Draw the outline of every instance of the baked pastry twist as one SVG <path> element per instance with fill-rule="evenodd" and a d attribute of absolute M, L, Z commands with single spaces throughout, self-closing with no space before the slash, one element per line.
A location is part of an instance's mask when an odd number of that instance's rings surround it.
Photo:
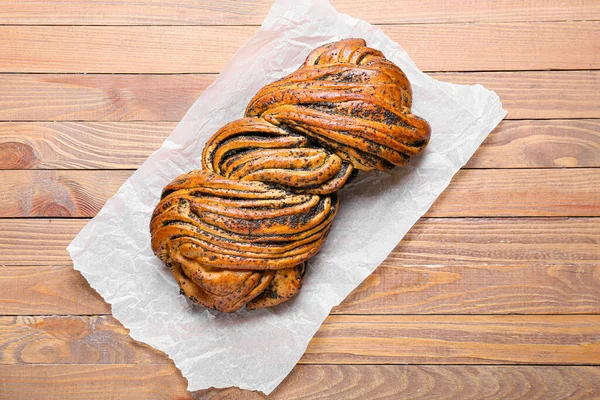
<path fill-rule="evenodd" d="M 261 89 L 248 105 L 245 117 L 225 125 L 207 142 L 202 155 L 202 169 L 179 176 L 165 188 L 151 219 L 152 248 L 155 254 L 170 267 L 183 293 L 193 301 L 224 312 L 233 312 L 245 306 L 250 309 L 273 306 L 289 299 L 299 291 L 307 262 L 320 248 L 327 236 L 338 207 L 338 190 L 359 170 L 387 170 L 407 163 L 411 157 L 420 153 L 429 140 L 430 128 L 427 122 L 411 113 L 412 92 L 406 75 L 378 51 L 368 47 L 363 39 L 348 39 L 322 46 L 311 52 L 305 62 L 297 71 Z"/>

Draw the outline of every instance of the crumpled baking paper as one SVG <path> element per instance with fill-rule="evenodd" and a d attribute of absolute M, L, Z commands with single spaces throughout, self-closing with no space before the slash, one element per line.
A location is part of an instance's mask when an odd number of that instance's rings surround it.
<path fill-rule="evenodd" d="M 365 22 L 339 13 L 325 0 L 277 0 L 259 31 L 237 52 L 212 85 L 204 91 L 162 146 L 144 162 L 78 235 L 68 247 L 75 266 L 112 307 L 113 314 L 129 330 L 132 337 L 167 353 L 188 380 L 190 390 L 235 386 L 270 393 L 288 374 L 303 354 L 309 342 L 333 306 L 337 305 L 381 263 L 415 222 L 426 212 L 460 167 L 464 165 L 485 138 L 506 114 L 497 95 L 481 86 L 462 86 L 439 82 L 421 72 L 402 49 L 379 29 Z M 177 176 L 201 166 L 200 156 L 205 141 L 223 125 L 242 116 L 247 103 L 261 87 L 297 69 L 311 50 L 325 43 L 353 37 L 365 38 L 369 46 L 380 50 L 406 73 L 414 90 L 413 112 L 429 121 L 432 127 L 431 141 L 422 156 L 414 159 L 408 167 L 397 168 L 390 173 L 362 173 L 341 192 L 341 205 L 326 244 L 310 261 L 303 288 L 294 299 L 277 307 L 227 315 L 192 305 L 181 295 L 172 274 L 153 254 L 150 247 L 149 220 L 163 187 Z"/>

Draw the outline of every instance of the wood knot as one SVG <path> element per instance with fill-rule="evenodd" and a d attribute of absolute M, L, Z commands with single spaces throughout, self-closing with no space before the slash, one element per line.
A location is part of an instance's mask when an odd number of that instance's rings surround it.
<path fill-rule="evenodd" d="M 35 164 L 37 160 L 37 153 L 34 148 L 27 144 L 18 142 L 5 142 L 0 144 L 0 169 L 25 169 L 32 168 Z"/>
<path fill-rule="evenodd" d="M 84 318 L 73 317 L 68 319 L 62 318 L 48 318 L 36 320 L 32 323 L 28 324 L 32 330 L 42 331 L 48 335 L 64 341 L 71 341 L 83 339 L 91 334 L 93 330 L 93 326 Z"/>
<path fill-rule="evenodd" d="M 65 217 L 72 217 L 72 214 L 65 206 L 51 202 L 43 205 L 40 209 L 40 215 L 44 216 Z"/>

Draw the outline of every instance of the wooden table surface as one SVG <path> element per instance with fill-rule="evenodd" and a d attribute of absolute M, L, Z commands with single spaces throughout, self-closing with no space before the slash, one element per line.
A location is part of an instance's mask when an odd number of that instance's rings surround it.
<path fill-rule="evenodd" d="M 284 399 L 316 398 L 585 399 L 600 396 L 600 58 L 600 0 L 516 0 L 496 1 L 408 0 L 396 1 L 334 0 L 337 9 L 376 24 L 407 50 L 420 68 L 440 80 L 467 84 L 480 83 L 498 92 L 509 114 L 425 216 L 418 222 L 385 262 L 326 319 L 294 371 L 269 398 Z M 111 309 L 73 267 L 65 248 L 81 228 L 153 150 L 157 148 L 238 47 L 256 31 L 272 0 L 63 0 L 59 1 L 5 0 L 0 4 L 0 377 L 0 399 L 82 399 L 263 398 L 262 394 L 231 389 L 186 393 L 186 381 L 165 354 L 132 340 L 111 314 Z"/>

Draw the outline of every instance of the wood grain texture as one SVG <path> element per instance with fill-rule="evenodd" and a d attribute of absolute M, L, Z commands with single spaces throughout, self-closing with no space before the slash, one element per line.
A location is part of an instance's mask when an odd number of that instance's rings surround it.
<path fill-rule="evenodd" d="M 0 317 L 0 340 L 3 351 L 0 356 L 0 364 L 131 364 L 166 363 L 170 362 L 164 353 L 158 351 L 149 346 L 131 339 L 126 329 L 112 317 L 97 316 L 89 317 L 70 316 L 66 317 L 36 317 L 21 316 L 17 317 Z"/>
<path fill-rule="evenodd" d="M 0 121 L 169 121 L 178 122 L 200 94 L 214 79 L 214 75 L 140 75 L 8 74 L 0 74 Z M 544 71 L 522 72 L 436 73 L 430 76 L 440 80 L 463 84 L 482 84 L 498 93 L 508 114 L 506 118 L 513 119 L 600 118 L 600 71 Z"/>
<path fill-rule="evenodd" d="M 333 313 L 338 314 L 515 314 L 555 314 L 600 314 L 600 220 L 583 218 L 557 219 L 512 219 L 423 219 L 412 228 L 404 239 L 375 272 L 364 281 Z M 65 314 L 110 314 L 110 308 L 79 273 L 73 270 L 65 248 L 86 221 L 82 220 L 0 220 L 0 315 Z"/>
<path fill-rule="evenodd" d="M 0 26 L 0 46 L 4 51 L 4 56 L 0 61 L 0 72 L 81 73 L 166 73 L 219 72 L 238 48 L 256 32 L 257 27 L 245 26 L 218 27 L 214 26 L 193 27 L 171 26 L 164 27 L 156 26 L 128 27 L 84 26 Z"/>
<path fill-rule="evenodd" d="M 370 398 L 465 400 L 496 399 L 559 400 L 566 399 L 588 399 L 600 395 L 600 368 L 591 366 L 473 366 L 429 365 L 425 366 L 401 365 L 298 365 L 270 396 L 235 388 L 223 389 L 211 389 L 194 392 L 186 392 L 186 381 L 173 365 L 116 365 L 36 365 L 0 366 L 0 390 L 8 399 L 43 398 L 49 400 L 66 400 L 75 399 L 102 400 L 109 398 L 125 400 L 191 399 L 214 400 L 235 399 L 239 400 L 280 399 L 284 400 L 344 398 L 348 400 Z"/>
<path fill-rule="evenodd" d="M 600 169 L 596 168 L 580 169 L 521 169 L 509 170 L 479 169 L 459 170 L 448 187 L 440 196 L 425 215 L 431 217 L 483 217 L 506 216 L 600 216 Z M 0 194 L 0 217 L 93 217 L 130 175 L 132 171 L 120 170 L 105 171 L 95 170 L 0 170 L 0 180 L 7 186 Z"/>
<path fill-rule="evenodd" d="M 589 266 L 597 268 L 600 257 L 600 218 L 524 218 L 430 219 L 425 218 L 416 223 L 383 263 L 389 265 L 442 267 L 446 266 L 465 266 L 469 265 L 508 268 L 518 266 Z"/>
<path fill-rule="evenodd" d="M 558 70 L 581 69 L 596 69 L 600 62 L 600 22 L 570 22 L 558 23 L 547 23 L 451 24 L 435 25 L 403 25 L 380 26 L 392 40 L 399 43 L 422 71 L 485 71 L 554 69 Z M 594 56 L 581 54 L 594 51 Z"/>
<path fill-rule="evenodd" d="M 181 375 L 180 371 L 171 364 L 158 365 L 154 364 L 138 365 L 114 364 L 107 365 L 0 365 L 0 399 L 5 400 L 29 399 L 64 400 L 104 400 L 108 399 L 131 400 L 183 400 L 192 398 L 186 389 L 188 383 Z M 573 370 L 572 374 L 584 381 L 588 375 L 593 376 L 594 371 Z M 557 376 L 563 376 L 561 372 L 557 369 Z"/>
<path fill-rule="evenodd" d="M 575 265 L 547 265 L 521 260 L 505 266 L 481 265 L 476 262 L 439 267 L 407 266 L 394 261 L 395 252 L 340 304 L 331 311 L 335 314 L 600 314 L 600 275 L 598 265 L 579 263 Z M 76 315 L 111 314 L 111 307 L 90 286 L 85 278 L 70 266 L 3 266 L 0 275 L 0 315 Z M 495 246 L 488 251 L 492 251 L 501 246 Z"/>
<path fill-rule="evenodd" d="M 36 220 L 32 219 L 26 220 L 12 219 L 0 220 L 0 266 L 15 265 L 70 265 L 71 261 L 66 249 L 68 245 L 88 221 L 83 219 L 79 220 L 60 219 L 48 220 L 50 219 Z"/>
<path fill-rule="evenodd" d="M 578 314 L 600 314 L 600 270 L 598 265 L 579 266 L 569 265 L 540 266 L 535 263 L 519 265 L 491 266 L 465 262 L 468 266 L 453 265 L 435 268 L 430 267 L 406 266 L 394 260 L 397 250 L 337 307 L 332 310 L 333 314 Z"/>
<path fill-rule="evenodd" d="M 220 71 L 237 49 L 257 31 L 256 26 L 130 26 L 122 27 L 106 26 L 0 26 L 0 46 L 3 50 L 3 56 L 0 60 L 0 72 L 75 73 L 215 73 Z M 401 43 L 420 69 L 426 71 L 478 71 L 556 69 L 594 69 L 600 67 L 600 23 L 595 21 L 561 22 L 474 24 L 382 25 L 382 29 L 393 40 Z"/>
<path fill-rule="evenodd" d="M 134 169 L 140 166 L 150 154 L 159 148 L 164 140 L 175 127 L 177 123 L 169 122 L 54 122 L 8 123 L 0 123 L 0 169 Z M 583 151 L 586 147 L 584 142 L 579 141 L 572 146 Z M 600 122 L 597 129 L 600 131 Z"/>
<path fill-rule="evenodd" d="M 207 75 L 56 75 L 0 74 L 0 120 L 24 121 L 47 120 L 74 121 L 171 121 L 178 122 L 200 94 L 214 80 L 214 76 Z"/>
<path fill-rule="evenodd" d="M 270 396 L 263 396 L 253 392 L 241 391 L 237 389 L 209 390 L 194 393 L 200 398 L 207 400 L 242 399 L 357 399 L 461 399 L 465 400 L 486 399 L 582 399 L 595 397 L 600 390 L 597 378 L 600 373 L 600 367 L 499 366 L 495 367 L 473 366 L 450 366 L 348 365 L 298 365 L 292 372 Z"/>
<path fill-rule="evenodd" d="M 503 121 L 488 137 L 466 165 L 467 168 L 515 168 L 554 167 L 600 167 L 600 120 L 522 120 L 520 121 Z"/>
<path fill-rule="evenodd" d="M 0 271 L 0 315 L 38 315 L 63 314 L 77 315 L 110 314 L 111 308 L 94 289 L 92 289 L 86 279 L 77 271 L 70 266 L 1 266 Z"/>
<path fill-rule="evenodd" d="M 307 363 L 362 364 L 377 363 L 419 363 L 438 364 L 457 363 L 472 364 L 523 363 L 546 364 L 600 364 L 600 316 L 588 316 L 584 318 L 577 316 L 329 316 L 313 338 L 300 362 Z"/>
<path fill-rule="evenodd" d="M 173 122 L 0 122 L 0 169 L 136 169 L 152 152 L 160 147 L 163 141 L 177 125 Z M 600 120 L 520 120 L 516 121 L 503 121 L 489 136 L 467 164 L 467 168 L 600 167 Z"/>
<path fill-rule="evenodd" d="M 50 215 L 58 217 L 90 217 L 96 215 L 108 198 L 115 194 L 124 181 L 131 175 L 130 171 L 117 170 L 108 172 L 102 171 L 41 170 L 15 171 L 4 170 L 0 172 L 0 180 L 6 186 L 0 195 L 0 216 L 7 217 L 27 216 L 32 217 Z"/>
<path fill-rule="evenodd" d="M 334 315 L 327 318 L 310 343 L 300 362 L 304 364 L 494 364 L 600 364 L 600 316 L 468 316 L 394 316 Z M 165 354 L 133 340 L 114 318 L 107 316 L 92 316 L 31 317 L 20 316 L 16 317 L 0 317 L 0 346 L 4 349 L 0 355 L 0 364 L 156 364 L 171 363 Z"/>
<path fill-rule="evenodd" d="M 600 71 L 529 71 L 527 72 L 449 73 L 432 74 L 434 78 L 447 82 L 470 85 L 480 84 L 491 90 L 496 91 L 500 98 L 504 107 L 508 112 L 507 119 L 595 118 L 600 114 Z"/>
<path fill-rule="evenodd" d="M 235 25 L 260 24 L 266 15 L 273 0 L 141 0 L 110 1 L 64 0 L 53 3 L 34 0 L 5 0 L 0 11 L 0 24 L 19 25 L 180 25 Z M 398 3 L 385 1 L 367 2 L 361 0 L 331 0 L 332 4 L 341 12 L 375 23 L 395 24 L 410 23 L 502 22 L 533 21 L 600 20 L 600 5 L 592 0 L 578 0 L 566 2 L 550 2 L 543 0 L 512 0 L 508 2 L 482 1 L 470 0 L 459 2 L 448 0 L 406 0 L 402 2 L 402 12 L 398 12 Z"/>
<path fill-rule="evenodd" d="M 507 216 L 600 216 L 600 168 L 574 170 L 570 169 L 539 170 L 535 169 L 507 170 L 460 170 L 425 215 L 431 217 L 484 217 Z"/>
<path fill-rule="evenodd" d="M 422 218 L 411 229 L 384 263 L 388 265 L 443 267 L 447 266 L 521 266 L 525 265 L 548 266 L 597 266 L 600 259 L 600 218 L 488 218 L 434 219 Z M 0 265 L 6 266 L 55 265 L 71 265 L 71 260 L 65 248 L 88 221 L 84 219 L 0 219 Z"/>

